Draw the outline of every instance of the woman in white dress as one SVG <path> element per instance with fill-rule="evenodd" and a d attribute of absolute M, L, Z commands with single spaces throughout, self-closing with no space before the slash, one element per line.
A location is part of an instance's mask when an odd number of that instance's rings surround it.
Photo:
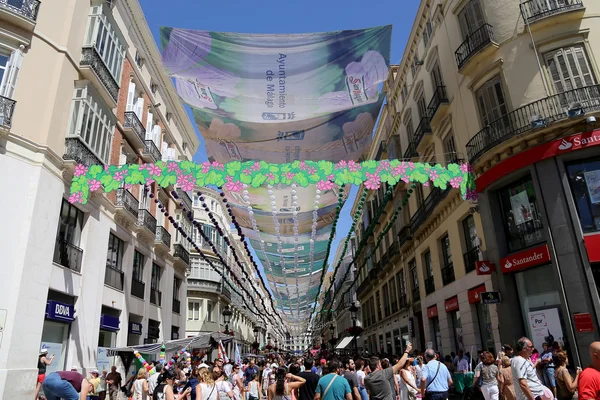
<path fill-rule="evenodd" d="M 415 377 L 410 368 L 411 365 L 414 360 L 412 359 L 407 359 L 407 360 L 403 367 L 400 371 L 399 376 L 400 374 L 400 400 L 415 400 L 417 396 L 418 390 L 416 384 Z"/>
<path fill-rule="evenodd" d="M 144 367 L 139 369 L 133 385 L 133 391 L 132 400 L 146 400 L 148 395 L 147 371 Z"/>
<path fill-rule="evenodd" d="M 211 372 L 206 368 L 202 368 L 198 371 L 199 383 L 196 387 L 196 400 L 218 400 L 218 391 Z"/>

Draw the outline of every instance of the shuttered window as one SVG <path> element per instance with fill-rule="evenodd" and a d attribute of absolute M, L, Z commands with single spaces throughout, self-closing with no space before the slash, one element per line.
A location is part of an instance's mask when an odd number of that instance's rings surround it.
<path fill-rule="evenodd" d="M 451 163 L 456 162 L 457 158 L 457 155 L 455 142 L 454 137 L 452 132 L 450 132 L 446 137 L 444 140 L 443 144 L 445 156 L 447 163 Z"/>
<path fill-rule="evenodd" d="M 468 36 L 481 27 L 485 24 L 485 20 L 481 5 L 479 0 L 472 0 L 464 6 L 464 7 L 458 15 L 461 31 L 463 35 L 463 39 L 467 39 Z"/>
<path fill-rule="evenodd" d="M 495 77 L 482 86 L 476 93 L 477 102 L 483 126 L 485 127 L 508 113 L 507 105 L 506 104 L 501 82 L 499 77 Z"/>
<path fill-rule="evenodd" d="M 595 81 L 583 46 L 582 45 L 562 48 L 545 55 L 545 57 L 554 86 L 557 93 L 561 93 L 586 86 L 594 85 Z"/>
<path fill-rule="evenodd" d="M 412 120 L 412 116 L 410 112 L 407 115 L 407 117 L 405 123 L 407 133 L 407 137 L 410 143 L 411 142 L 412 142 L 414 134 L 414 130 Z"/>

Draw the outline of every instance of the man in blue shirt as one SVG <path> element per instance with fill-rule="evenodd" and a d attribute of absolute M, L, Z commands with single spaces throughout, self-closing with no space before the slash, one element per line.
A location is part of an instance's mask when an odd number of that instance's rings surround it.
<path fill-rule="evenodd" d="M 329 361 L 329 369 L 328 367 L 329 374 L 325 375 L 319 379 L 316 389 L 314 400 L 352 400 L 351 390 L 347 380 L 343 377 L 339 376 L 340 366 L 339 362 L 335 360 Z"/>
<path fill-rule="evenodd" d="M 422 368 L 422 372 L 420 386 L 423 399 L 430 400 L 448 400 L 448 391 L 453 382 L 448 368 L 442 363 L 437 360 L 434 350 L 428 349 L 425 353 L 425 357 L 427 364 Z"/>

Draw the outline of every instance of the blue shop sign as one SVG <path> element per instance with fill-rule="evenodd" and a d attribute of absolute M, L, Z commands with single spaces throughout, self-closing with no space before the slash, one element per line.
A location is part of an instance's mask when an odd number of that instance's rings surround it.
<path fill-rule="evenodd" d="M 104 314 L 101 314 L 100 323 L 100 328 L 104 330 L 113 331 L 118 331 L 120 322 L 118 317 L 116 317 Z"/>
<path fill-rule="evenodd" d="M 74 311 L 74 305 L 57 302 L 58 301 L 48 300 L 47 302 L 46 313 L 45 315 L 47 319 L 70 323 L 75 320 Z"/>
<path fill-rule="evenodd" d="M 141 323 L 131 322 L 129 324 L 129 332 L 132 334 L 141 335 L 142 333 L 142 325 Z"/>

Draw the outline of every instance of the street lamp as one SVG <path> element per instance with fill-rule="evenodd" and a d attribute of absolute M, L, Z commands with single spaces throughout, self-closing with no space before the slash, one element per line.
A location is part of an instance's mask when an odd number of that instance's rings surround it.
<path fill-rule="evenodd" d="M 357 314 L 359 309 L 357 307 L 355 302 L 353 302 L 349 309 L 353 323 L 353 337 L 355 354 L 357 357 L 358 353 L 357 343 L 356 330 Z"/>
<path fill-rule="evenodd" d="M 228 305 L 226 306 L 225 306 L 222 312 L 223 320 L 224 318 L 225 328 L 225 334 L 230 334 L 229 330 L 229 326 L 228 326 L 231 320 L 232 315 L 233 313 Z"/>

